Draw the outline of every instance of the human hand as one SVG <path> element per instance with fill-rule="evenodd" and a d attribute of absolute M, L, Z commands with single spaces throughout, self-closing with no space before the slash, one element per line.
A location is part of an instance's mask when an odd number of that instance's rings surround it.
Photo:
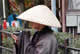
<path fill-rule="evenodd" d="M 18 37 L 16 35 L 12 34 L 11 33 L 11 37 L 15 40 L 18 40 Z"/>

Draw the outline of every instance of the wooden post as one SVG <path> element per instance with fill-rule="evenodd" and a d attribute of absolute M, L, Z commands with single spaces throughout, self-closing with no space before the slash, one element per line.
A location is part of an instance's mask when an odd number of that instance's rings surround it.
<path fill-rule="evenodd" d="M 65 2 L 65 0 L 62 0 L 62 31 L 65 32 L 66 32 L 66 17 L 64 16 L 66 16 L 65 5 L 66 7 Z"/>

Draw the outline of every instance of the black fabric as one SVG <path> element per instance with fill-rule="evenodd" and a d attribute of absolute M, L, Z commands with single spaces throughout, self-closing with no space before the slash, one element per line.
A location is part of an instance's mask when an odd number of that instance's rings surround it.
<path fill-rule="evenodd" d="M 40 31 L 35 32 L 35 34 L 33 36 L 32 41 L 31 41 L 26 49 L 26 50 L 28 53 L 33 46 L 34 48 L 32 49 L 34 49 L 36 44 L 39 40 L 39 38 L 43 35 L 47 34 L 48 33 L 53 33 L 53 32 L 50 27 L 46 26 Z"/>
<path fill-rule="evenodd" d="M 37 31 L 33 36 L 31 43 L 33 45 L 35 45 L 38 41 L 41 36 L 46 34 L 49 33 L 53 33 L 53 32 L 50 27 L 46 26 L 40 31 Z"/>
<path fill-rule="evenodd" d="M 50 27 L 47 26 L 45 27 L 40 31 L 35 32 L 35 33 L 31 41 L 30 40 L 30 32 L 27 32 L 23 31 L 20 36 L 19 42 L 17 46 L 18 46 L 18 50 L 16 49 L 17 50 L 17 54 L 56 54 L 55 51 L 56 53 L 57 43 L 55 36 L 53 36 L 52 32 L 53 34 L 53 32 Z M 35 44 L 39 43 L 39 45 L 37 45 Z M 46 44 L 48 45 L 45 45 Z M 42 47 L 39 47 L 40 46 Z M 45 49 L 46 48 L 48 49 Z M 37 49 L 38 49 L 38 50 L 37 51 Z M 42 52 L 41 53 L 41 51 L 42 51 Z"/>
<path fill-rule="evenodd" d="M 14 54 L 18 54 L 18 46 L 15 42 L 14 44 L 15 48 L 14 50 L 15 50 Z"/>
<path fill-rule="evenodd" d="M 26 42 L 26 45 L 30 40 L 30 32 L 28 31 L 29 32 L 24 31 L 23 30 L 21 34 L 20 34 L 18 38 L 19 38 L 18 42 L 19 43 L 15 44 L 16 52 L 16 54 L 24 54 L 24 50 L 25 46 L 24 48 Z"/>

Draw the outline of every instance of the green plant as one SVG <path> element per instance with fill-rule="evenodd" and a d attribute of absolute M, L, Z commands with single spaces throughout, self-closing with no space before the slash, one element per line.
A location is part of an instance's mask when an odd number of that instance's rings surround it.
<path fill-rule="evenodd" d="M 69 46 L 72 47 L 76 48 L 80 48 L 80 36 L 75 37 L 77 36 L 73 37 L 73 35 L 68 33 L 58 32 L 59 33 L 55 33 L 57 40 L 58 40 L 58 44 L 63 45 L 64 45 L 65 41 L 63 40 L 69 39 Z M 59 49 L 57 50 L 59 51 L 58 54 L 64 54 L 63 50 L 64 51 L 65 50 Z"/>
<path fill-rule="evenodd" d="M 13 32 L 11 33 L 18 31 L 25 29 L 22 27 L 17 27 L 19 28 L 13 27 L 7 27 L 9 28 L 5 29 L 5 31 L 9 32 Z"/>
<path fill-rule="evenodd" d="M 65 40 L 69 38 L 71 38 L 72 35 L 68 33 L 58 32 L 59 33 L 55 33 L 58 43 L 59 44 L 63 45 Z"/>
<path fill-rule="evenodd" d="M 58 43 L 58 45 L 64 45 L 66 39 L 73 38 L 71 37 L 72 35 L 68 33 L 58 32 L 59 33 L 55 33 Z M 64 54 L 64 50 L 60 48 L 58 48 L 58 54 Z"/>
<path fill-rule="evenodd" d="M 14 40 L 10 37 L 6 37 L 6 35 L 5 35 L 2 42 L 4 47 L 11 48 L 13 48 L 14 42 Z"/>
<path fill-rule="evenodd" d="M 74 39 L 74 43 L 73 45 L 72 43 L 73 47 L 78 48 L 80 48 L 80 37 Z"/>

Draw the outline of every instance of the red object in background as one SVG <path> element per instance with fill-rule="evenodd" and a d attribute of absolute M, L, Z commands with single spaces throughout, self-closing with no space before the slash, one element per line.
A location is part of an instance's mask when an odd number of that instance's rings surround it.
<path fill-rule="evenodd" d="M 15 27 L 15 21 L 12 22 L 12 27 Z"/>
<path fill-rule="evenodd" d="M 4 36 L 3 33 L 1 34 L 2 40 L 2 42 L 4 37 L 2 36 Z"/>
<path fill-rule="evenodd" d="M 7 23 L 5 19 L 3 22 L 3 29 L 7 29 Z"/>

